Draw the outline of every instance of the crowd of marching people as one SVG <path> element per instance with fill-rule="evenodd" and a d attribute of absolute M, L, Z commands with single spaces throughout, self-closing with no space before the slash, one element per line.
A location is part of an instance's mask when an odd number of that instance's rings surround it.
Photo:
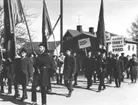
<path fill-rule="evenodd" d="M 125 77 L 125 75 L 128 80 L 130 78 L 132 83 L 136 83 L 137 79 L 138 65 L 138 60 L 135 54 L 132 55 L 132 57 L 128 56 L 124 56 L 124 53 L 121 53 L 121 56 L 113 54 L 110 52 L 107 54 L 102 52 L 98 52 L 94 55 L 90 50 L 87 54 L 82 60 L 80 56 L 77 52 L 72 52 L 71 49 L 67 49 L 65 53 L 61 51 L 59 56 L 53 55 L 55 56 L 51 56 L 49 52 L 47 52 L 42 42 L 39 46 L 39 49 L 40 53 L 38 54 L 34 52 L 28 56 L 27 51 L 24 49 L 20 49 L 22 50 L 18 52 L 18 56 L 15 57 L 17 58 L 12 59 L 8 58 L 5 51 L 2 58 L 1 62 L 0 83 L 0 89 L 1 93 L 4 93 L 4 85 L 7 84 L 8 88 L 8 94 L 12 94 L 12 85 L 14 88 L 14 96 L 12 96 L 16 99 L 20 97 L 19 90 L 19 85 L 23 86 L 22 87 L 22 96 L 20 100 L 21 101 L 23 101 L 28 98 L 27 91 L 27 87 L 30 82 L 31 84 L 31 97 L 32 105 L 37 105 L 37 87 L 40 86 L 42 105 L 46 105 L 47 102 L 46 97 L 48 93 L 52 91 L 51 81 L 51 77 L 55 76 L 56 80 L 56 83 L 59 85 L 63 84 L 67 87 L 68 91 L 68 93 L 66 97 L 71 97 L 72 93 L 74 89 L 73 88 L 74 86 L 79 85 L 78 83 L 78 79 L 77 77 L 79 76 L 80 72 L 84 72 L 81 74 L 84 74 L 87 80 L 87 84 L 86 89 L 90 89 L 93 83 L 99 83 L 98 90 L 97 92 L 102 92 L 100 91 L 106 89 L 105 80 L 106 78 L 106 82 L 110 84 L 114 81 L 117 88 L 121 87 L 121 82 L 123 82 Z"/>

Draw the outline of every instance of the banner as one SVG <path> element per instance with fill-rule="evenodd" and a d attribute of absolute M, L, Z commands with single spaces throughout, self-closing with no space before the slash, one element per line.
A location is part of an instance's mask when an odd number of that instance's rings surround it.
<path fill-rule="evenodd" d="M 124 38 L 119 36 L 115 36 L 113 37 L 112 38 L 112 42 L 111 40 L 112 46 L 112 51 L 115 52 L 120 52 L 124 51 Z"/>
<path fill-rule="evenodd" d="M 85 39 L 78 40 L 78 44 L 80 49 L 90 47 L 91 45 L 90 39 L 89 38 L 85 38 Z"/>

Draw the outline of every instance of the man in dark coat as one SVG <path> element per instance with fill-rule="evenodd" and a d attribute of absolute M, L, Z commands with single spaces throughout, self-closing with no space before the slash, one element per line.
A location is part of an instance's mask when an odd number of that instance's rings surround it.
<path fill-rule="evenodd" d="M 109 56 L 107 58 L 107 65 L 106 78 L 108 79 L 109 76 L 109 81 L 106 82 L 109 82 L 111 84 L 112 83 L 112 79 L 113 69 L 113 64 L 114 66 L 113 61 L 112 53 L 109 53 Z"/>
<path fill-rule="evenodd" d="M 45 45 L 42 43 L 39 45 L 40 55 L 34 55 L 36 56 L 34 60 L 34 68 L 35 70 L 33 79 L 32 90 L 32 99 L 33 105 L 37 104 L 36 101 L 37 101 L 36 92 L 36 87 L 39 86 L 41 87 L 41 93 L 42 105 L 46 105 L 46 96 L 47 90 L 49 87 L 49 69 L 52 70 L 50 69 L 55 69 L 55 67 L 52 57 L 48 54 L 46 52 Z"/>
<path fill-rule="evenodd" d="M 72 55 L 71 54 L 71 49 L 68 49 L 66 52 L 66 56 L 64 62 L 64 71 L 63 72 L 65 85 L 68 89 L 69 92 L 68 93 L 67 97 L 70 97 L 72 93 L 73 89 L 72 81 L 74 80 L 74 76 L 76 72 L 76 61 L 74 56 Z"/>
<path fill-rule="evenodd" d="M 76 72 L 74 76 L 74 82 L 75 80 L 74 85 L 74 86 L 77 85 L 77 78 L 80 71 L 82 69 L 81 64 L 81 60 L 79 55 L 75 52 L 73 55 L 75 57 L 76 61 Z"/>
<path fill-rule="evenodd" d="M 120 87 L 121 85 L 122 74 L 124 70 L 124 63 L 121 57 L 120 58 L 118 54 L 117 54 L 115 59 L 114 60 L 114 75 L 116 87 Z"/>
<path fill-rule="evenodd" d="M 137 78 L 138 66 L 138 60 L 135 54 L 132 55 L 132 59 L 130 59 L 128 63 L 128 67 L 130 68 L 131 82 L 133 83 L 134 81 L 136 83 Z"/>
<path fill-rule="evenodd" d="M 103 91 L 106 87 L 104 81 L 106 71 L 107 61 L 106 63 L 105 53 L 102 53 L 98 56 L 97 63 L 99 65 L 98 69 L 99 73 L 99 80 L 100 84 L 99 82 L 98 92 L 100 92 L 103 86 Z"/>
<path fill-rule="evenodd" d="M 94 64 L 95 60 L 94 62 L 95 59 L 92 57 L 91 52 L 88 52 L 88 57 L 87 55 L 84 61 L 85 77 L 87 78 L 87 89 L 89 89 L 92 85 L 92 81 L 93 83 L 92 78 L 92 74 L 93 74 L 95 69 L 94 67 L 95 65 Z"/>
<path fill-rule="evenodd" d="M 123 68 L 124 68 L 123 72 L 126 70 L 127 66 L 127 59 L 124 55 L 124 53 L 121 53 L 120 59 L 122 60 L 123 64 Z M 121 81 L 123 82 L 124 80 L 124 76 L 122 72 L 122 77 Z"/>
<path fill-rule="evenodd" d="M 2 63 L 1 61 L 3 67 L 1 73 L 0 78 L 1 88 L 1 92 L 4 93 L 4 83 L 3 79 L 7 80 L 6 79 L 8 80 L 8 94 L 11 94 L 12 92 L 12 82 L 13 78 L 11 66 L 12 62 L 10 58 L 8 58 L 7 51 L 5 50 L 4 54 L 2 51 L 3 55 L 3 58 L 0 59 L 2 59 Z"/>
<path fill-rule="evenodd" d="M 13 65 L 15 66 L 19 66 L 17 68 L 19 69 L 15 69 L 15 79 L 14 77 L 15 81 L 15 96 L 14 94 L 15 98 L 18 97 L 18 93 L 19 95 L 18 90 L 18 83 L 20 85 L 21 83 L 23 92 L 22 96 L 21 101 L 23 101 L 28 98 L 27 95 L 27 89 L 26 88 L 28 84 L 30 79 L 32 79 L 33 75 L 32 77 L 33 73 L 33 69 L 31 64 L 31 60 L 27 57 L 27 51 L 24 49 L 22 49 L 21 52 L 21 58 L 20 58 L 17 60 L 19 64 L 20 65 Z"/>

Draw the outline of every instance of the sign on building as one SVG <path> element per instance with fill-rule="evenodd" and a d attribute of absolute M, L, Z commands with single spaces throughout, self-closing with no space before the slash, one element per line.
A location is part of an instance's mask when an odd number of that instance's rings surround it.
<path fill-rule="evenodd" d="M 78 44 L 80 49 L 86 48 L 91 46 L 90 38 L 84 38 L 86 39 L 82 39 L 78 40 Z"/>
<path fill-rule="evenodd" d="M 108 32 L 105 33 L 106 37 L 106 41 L 108 44 L 111 40 L 111 34 Z"/>
<path fill-rule="evenodd" d="M 112 52 L 117 53 L 125 51 L 124 50 L 124 38 L 119 36 L 115 36 L 111 38 L 112 42 L 111 40 L 112 46 Z"/>

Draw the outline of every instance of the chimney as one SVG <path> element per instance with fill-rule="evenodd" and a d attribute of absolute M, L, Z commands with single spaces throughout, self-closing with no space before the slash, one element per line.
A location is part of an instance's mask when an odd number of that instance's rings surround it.
<path fill-rule="evenodd" d="M 84 31 L 82 29 L 82 25 L 77 25 L 77 30 L 80 32 Z"/>
<path fill-rule="evenodd" d="M 92 34 L 94 34 L 94 27 L 89 27 L 89 32 Z"/>

